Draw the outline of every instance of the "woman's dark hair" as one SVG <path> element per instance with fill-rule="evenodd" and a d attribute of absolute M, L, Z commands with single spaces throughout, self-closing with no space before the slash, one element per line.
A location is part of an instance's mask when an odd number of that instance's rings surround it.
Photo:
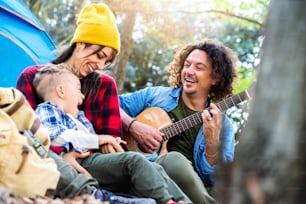
<path fill-rule="evenodd" d="M 73 44 L 69 46 L 69 47 L 65 49 L 60 53 L 58 57 L 52 60 L 51 63 L 56 64 L 64 63 L 65 62 L 72 56 L 73 52 L 74 51 L 76 47 L 76 43 Z"/>
<path fill-rule="evenodd" d="M 102 81 L 100 78 L 101 73 L 96 72 L 92 72 L 92 73 L 83 78 L 80 79 L 81 85 L 81 91 L 84 95 L 85 97 L 84 102 L 86 102 L 86 100 L 90 98 L 93 100 L 98 97 L 99 90 L 100 90 L 102 85 Z"/>

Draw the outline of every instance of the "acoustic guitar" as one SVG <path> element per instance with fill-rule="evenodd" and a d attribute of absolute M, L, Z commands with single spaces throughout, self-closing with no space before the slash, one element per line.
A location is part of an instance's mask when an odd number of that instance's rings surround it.
<path fill-rule="evenodd" d="M 167 153 L 167 141 L 171 138 L 178 135 L 183 132 L 203 122 L 201 115 L 202 111 L 197 112 L 193 114 L 174 123 L 172 121 L 166 112 L 162 109 L 158 107 L 152 107 L 145 110 L 138 115 L 135 119 L 140 122 L 144 123 L 160 130 L 164 135 L 160 146 L 158 150 L 153 154 L 161 156 Z M 243 91 L 236 95 L 227 98 L 215 104 L 220 110 L 222 112 L 250 98 L 250 88 L 244 91 Z M 135 151 L 139 152 L 143 154 L 148 158 L 150 158 L 152 154 L 147 153 L 143 151 L 140 145 L 136 141 L 131 134 L 125 133 L 123 137 L 124 140 L 127 141 L 127 149 L 130 151 Z"/>

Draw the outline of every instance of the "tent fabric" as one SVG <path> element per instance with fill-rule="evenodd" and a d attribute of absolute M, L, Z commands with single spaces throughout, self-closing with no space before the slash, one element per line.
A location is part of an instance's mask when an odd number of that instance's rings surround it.
<path fill-rule="evenodd" d="M 55 45 L 53 41 L 37 18 L 35 16 L 22 0 L 0 0 L 0 54 L 1 58 L 0 63 L 0 87 L 14 87 L 16 84 L 16 80 L 23 69 L 28 66 L 36 64 L 44 64 L 55 58 L 57 54 Z"/>

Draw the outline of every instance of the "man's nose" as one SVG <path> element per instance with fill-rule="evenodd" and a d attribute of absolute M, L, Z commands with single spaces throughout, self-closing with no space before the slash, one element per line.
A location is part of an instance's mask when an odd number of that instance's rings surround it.
<path fill-rule="evenodd" d="M 194 72 L 194 68 L 196 68 L 192 65 L 186 70 L 186 74 L 188 74 L 192 75 Z"/>

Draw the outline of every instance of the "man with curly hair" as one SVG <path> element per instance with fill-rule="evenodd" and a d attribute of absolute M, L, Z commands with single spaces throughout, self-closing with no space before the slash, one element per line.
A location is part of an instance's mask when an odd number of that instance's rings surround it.
<path fill-rule="evenodd" d="M 155 161 L 162 165 L 171 178 L 175 181 L 194 203 L 215 203 L 213 189 L 215 182 L 214 175 L 218 158 L 222 158 L 224 162 L 229 162 L 233 160 L 234 156 L 235 140 L 233 127 L 229 119 L 220 110 L 214 103 L 232 95 L 233 87 L 233 82 L 236 76 L 235 66 L 237 58 L 233 51 L 221 43 L 210 39 L 198 43 L 188 44 L 178 51 L 173 60 L 166 68 L 170 75 L 168 80 L 170 87 L 148 87 L 130 94 L 126 94 L 119 97 L 124 130 L 130 134 L 143 152 L 151 154 L 150 159 Z M 184 131 L 169 139 L 168 133 L 139 120 L 136 116 L 151 107 L 159 107 L 165 111 L 173 123 L 179 121 L 195 113 L 199 113 L 200 122 Z M 159 153 L 161 143 L 165 138 L 169 140 L 166 145 L 167 153 L 156 158 L 154 157 Z M 180 124 L 183 126 L 188 126 L 190 121 Z M 176 127 L 176 131 L 181 127 Z"/>

